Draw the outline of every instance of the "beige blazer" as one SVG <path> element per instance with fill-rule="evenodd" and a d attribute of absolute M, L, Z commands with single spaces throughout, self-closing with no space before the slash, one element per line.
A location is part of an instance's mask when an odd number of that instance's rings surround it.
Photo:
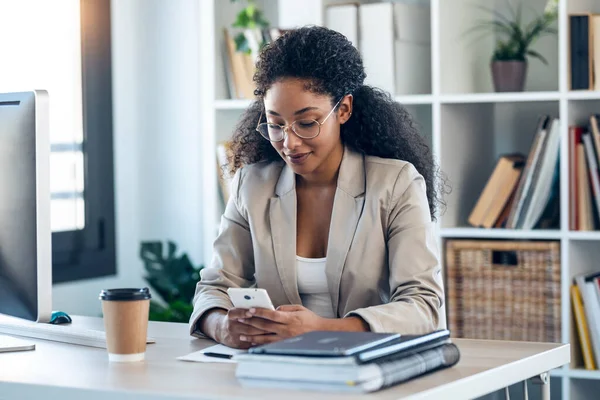
<path fill-rule="evenodd" d="M 412 334 L 424 333 L 445 325 L 445 321 L 440 321 L 443 299 L 443 286 L 437 246 L 426 195 L 425 181 L 411 163 L 362 155 L 346 147 L 338 176 L 328 242 L 326 268 L 327 282 L 334 310 L 339 318 L 357 314 L 368 323 L 372 331 Z M 193 302 L 194 309 L 190 322 L 190 334 L 202 336 L 196 325 L 200 317 L 211 308 L 228 309 L 232 307 L 226 291 L 230 287 L 259 287 L 267 290 L 275 306 L 287 304 L 302 304 L 298 290 L 296 266 L 296 197 L 294 172 L 283 161 L 253 164 L 240 169 L 233 178 L 230 199 L 221 220 L 220 231 L 214 245 L 214 254 L 210 265 L 203 269 Z"/>

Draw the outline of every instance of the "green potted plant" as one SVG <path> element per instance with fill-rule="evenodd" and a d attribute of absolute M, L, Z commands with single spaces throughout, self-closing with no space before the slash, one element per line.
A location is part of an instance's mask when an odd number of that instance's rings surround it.
<path fill-rule="evenodd" d="M 269 21 L 265 18 L 263 13 L 257 6 L 254 0 L 246 0 L 247 5 L 237 13 L 235 21 L 230 25 L 234 28 L 242 29 L 243 30 L 235 35 L 234 39 L 236 46 L 236 51 L 251 54 L 251 48 L 247 38 L 244 32 L 245 29 L 257 29 L 267 28 L 269 25 Z M 262 48 L 266 43 L 261 36 L 259 43 L 259 48 Z M 232 3 L 237 3 L 241 0 L 231 0 Z"/>
<path fill-rule="evenodd" d="M 177 248 L 175 243 L 169 241 L 164 252 L 163 244 L 158 241 L 141 242 L 140 251 L 140 256 L 144 264 L 146 274 L 145 279 L 151 287 L 153 299 L 150 304 L 150 320 L 157 321 L 180 322 L 188 322 L 193 310 L 192 300 L 195 292 L 196 285 L 200 278 L 200 272 L 203 267 L 194 267 L 186 253 L 176 256 Z"/>
<path fill-rule="evenodd" d="M 488 34 L 493 32 L 497 37 L 495 47 L 491 59 L 491 70 L 494 87 L 497 92 L 506 92 L 523 91 L 527 70 L 527 57 L 537 58 L 547 65 L 548 63 L 544 56 L 531 48 L 540 37 L 551 34 L 557 34 L 557 30 L 553 27 L 558 15 L 558 0 L 548 0 L 544 12 L 524 26 L 522 22 L 522 3 L 515 11 L 510 1 L 508 1 L 510 16 L 508 17 L 497 11 L 483 6 L 479 8 L 489 12 L 494 18 L 490 20 L 481 21 L 471 30 L 486 30 Z"/>

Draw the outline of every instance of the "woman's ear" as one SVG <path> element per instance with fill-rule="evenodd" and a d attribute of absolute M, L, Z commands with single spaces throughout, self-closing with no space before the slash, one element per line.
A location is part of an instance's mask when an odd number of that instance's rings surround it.
<path fill-rule="evenodd" d="M 353 108 L 353 95 L 349 94 L 344 97 L 340 103 L 338 111 L 338 116 L 340 124 L 346 123 L 351 116 Z"/>

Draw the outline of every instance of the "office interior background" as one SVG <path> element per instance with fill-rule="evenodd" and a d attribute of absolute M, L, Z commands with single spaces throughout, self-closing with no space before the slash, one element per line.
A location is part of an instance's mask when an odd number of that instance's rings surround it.
<path fill-rule="evenodd" d="M 51 169 L 54 272 L 53 308 L 77 315 L 100 315 L 99 291 L 108 287 L 161 286 L 150 279 L 149 267 L 195 269 L 208 264 L 227 194 L 227 177 L 221 174 L 222 157 L 236 121 L 251 101 L 250 65 L 261 42 L 272 40 L 287 29 L 309 24 L 330 26 L 354 39 L 364 57 L 369 83 L 384 88 L 410 111 L 452 189 L 437 222 L 437 234 L 445 276 L 448 324 L 456 335 L 479 338 L 571 342 L 572 364 L 552 372 L 552 392 L 562 399 L 585 399 L 600 391 L 600 372 L 585 363 L 581 324 L 572 295 L 577 278 L 600 272 L 599 173 L 600 138 L 595 115 L 600 113 L 600 92 L 594 78 L 600 71 L 594 60 L 600 58 L 600 20 L 600 2 L 593 0 L 402 0 L 395 1 L 279 0 L 233 1 L 227 0 L 0 0 L 0 92 L 45 89 L 50 93 L 52 154 Z M 509 48 L 497 45 L 507 32 L 484 22 L 515 20 L 521 7 L 523 25 L 554 13 L 542 33 L 531 43 L 525 62 Z M 249 6 L 259 11 L 263 30 L 232 26 Z M 154 260 L 159 241 L 166 256 L 168 240 L 177 246 L 173 261 Z M 239 32 L 249 54 L 236 51 L 235 35 Z M 154 316 L 168 319 L 169 304 L 162 303 Z M 157 273 L 157 278 L 172 290 L 173 277 Z M 544 329 L 515 323 L 510 313 Z M 178 290 L 189 290 L 192 272 Z M 600 327 L 587 320 L 588 335 Z"/>

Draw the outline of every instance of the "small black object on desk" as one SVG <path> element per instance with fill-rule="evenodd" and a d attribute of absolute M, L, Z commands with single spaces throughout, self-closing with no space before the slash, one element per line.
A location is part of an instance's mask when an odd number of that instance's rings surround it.
<path fill-rule="evenodd" d="M 49 322 L 51 324 L 65 324 L 70 323 L 72 322 L 72 318 L 66 313 L 61 311 L 53 311 L 51 315 L 51 318 Z"/>
<path fill-rule="evenodd" d="M 231 359 L 233 355 L 225 354 L 210 352 L 204 352 L 206 353 L 202 353 L 206 356 L 220 358 Z"/>

